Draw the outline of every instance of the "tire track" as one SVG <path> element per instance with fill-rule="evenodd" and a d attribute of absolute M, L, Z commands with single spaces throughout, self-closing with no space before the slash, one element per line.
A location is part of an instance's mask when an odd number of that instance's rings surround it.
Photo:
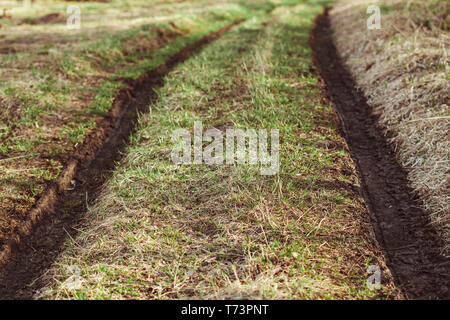
<path fill-rule="evenodd" d="M 188 45 L 161 65 L 136 80 L 125 80 L 128 86 L 120 92 L 107 116 L 96 123 L 96 127 L 75 152 L 58 179 L 49 187 L 30 212 L 27 218 L 17 231 L 14 237 L 0 251 L 0 280 L 0 299 L 32 299 L 35 291 L 42 287 L 42 277 L 62 249 L 65 241 L 75 235 L 89 205 L 94 202 L 107 178 L 111 175 L 115 162 L 121 159 L 121 153 L 127 145 L 128 138 L 133 131 L 139 115 L 148 111 L 148 105 L 157 99 L 157 95 L 153 89 L 162 86 L 164 76 L 173 68 L 201 50 L 204 46 L 217 39 L 234 27 L 244 21 L 239 19 L 193 43 Z"/>
<path fill-rule="evenodd" d="M 395 159 L 395 155 L 376 125 L 377 121 L 361 92 L 357 91 L 355 84 L 350 75 L 341 62 L 333 42 L 327 8 L 323 14 L 317 17 L 310 38 L 310 44 L 313 48 L 316 66 L 325 82 L 341 123 L 341 128 L 350 148 L 351 154 L 357 165 L 362 185 L 363 195 L 371 213 L 371 220 L 377 239 L 385 253 L 388 265 L 392 272 L 397 284 L 408 298 L 417 299 L 450 299 L 450 259 L 441 255 L 440 250 L 442 243 L 430 226 L 428 218 L 411 195 L 411 191 L 408 187 L 406 173 Z"/>

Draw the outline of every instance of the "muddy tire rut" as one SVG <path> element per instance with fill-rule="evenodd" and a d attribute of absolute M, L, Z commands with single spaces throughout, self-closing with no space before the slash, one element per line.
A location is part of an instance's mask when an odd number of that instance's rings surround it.
<path fill-rule="evenodd" d="M 326 84 L 328 92 L 340 119 L 341 127 L 359 172 L 363 195 L 371 213 L 371 220 L 378 242 L 385 253 L 388 266 L 393 274 L 396 282 L 407 298 L 416 299 L 450 299 L 450 259 L 439 254 L 442 243 L 430 225 L 429 219 L 412 195 L 412 191 L 408 188 L 406 173 L 395 159 L 395 154 L 376 124 L 377 120 L 367 103 L 362 93 L 357 90 L 354 82 L 339 57 L 332 40 L 328 11 L 317 17 L 309 40 L 314 52 L 315 64 Z"/>
<path fill-rule="evenodd" d="M 39 290 L 46 284 L 43 280 L 46 272 L 63 248 L 66 240 L 75 236 L 83 224 L 83 218 L 88 208 L 95 200 L 114 168 L 115 162 L 121 159 L 121 154 L 127 144 L 129 136 L 134 130 L 139 115 L 148 111 L 148 106 L 158 98 L 154 90 L 162 86 L 164 77 L 173 68 L 201 50 L 204 46 L 217 39 L 243 20 L 238 20 L 204 37 L 193 44 L 188 45 L 161 65 L 136 80 L 126 80 L 128 86 L 122 90 L 114 102 L 108 116 L 96 123 L 96 127 L 67 163 L 60 177 L 50 185 L 34 206 L 23 223 L 14 236 L 0 251 L 0 299 L 28 299 L 39 298 Z"/>

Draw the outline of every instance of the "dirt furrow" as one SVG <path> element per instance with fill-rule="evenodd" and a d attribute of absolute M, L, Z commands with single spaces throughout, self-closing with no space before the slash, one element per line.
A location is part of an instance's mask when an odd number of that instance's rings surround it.
<path fill-rule="evenodd" d="M 178 64 L 183 62 L 206 45 L 220 37 L 234 26 L 243 22 L 238 20 L 204 37 L 193 44 L 189 45 L 173 56 L 164 64 L 150 71 L 139 79 L 127 81 L 128 86 L 121 91 L 107 117 L 98 122 L 95 129 L 86 139 L 83 145 L 77 149 L 58 180 L 49 187 L 30 212 L 27 219 L 7 245 L 2 247 L 0 253 L 0 299 L 30 299 L 43 284 L 39 281 L 63 247 L 66 240 L 76 234 L 88 206 L 92 204 L 112 170 L 116 161 L 120 159 L 128 139 L 136 124 L 139 113 L 148 112 L 148 105 L 158 98 L 154 90 L 162 85 L 164 76 Z"/>
<path fill-rule="evenodd" d="M 315 54 L 315 63 L 327 86 L 329 94 L 341 121 L 342 130 L 350 148 L 352 156 L 357 165 L 362 185 L 363 195 L 370 210 L 372 223 L 378 241 L 385 252 L 388 264 L 399 286 L 408 298 L 419 299 L 450 299 L 450 260 L 440 254 L 441 242 L 429 224 L 429 220 L 411 194 L 411 190 L 407 186 L 406 173 L 395 159 L 395 154 L 376 125 L 377 119 L 373 115 L 362 93 L 356 90 L 355 84 L 350 75 L 341 62 L 333 42 L 327 10 L 315 20 L 315 26 L 310 36 L 310 42 Z"/>

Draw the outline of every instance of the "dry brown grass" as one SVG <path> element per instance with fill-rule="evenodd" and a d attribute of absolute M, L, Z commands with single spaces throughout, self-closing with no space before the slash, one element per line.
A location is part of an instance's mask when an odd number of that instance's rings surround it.
<path fill-rule="evenodd" d="M 331 12 L 331 18 L 337 48 L 354 77 L 359 88 L 363 91 L 374 111 L 379 117 L 379 123 L 394 146 L 400 163 L 407 169 L 410 184 L 421 200 L 424 208 L 430 215 L 433 224 L 445 241 L 443 254 L 450 255 L 450 180 L 449 171 L 450 151 L 449 66 L 448 48 L 450 44 L 449 23 L 449 3 L 445 1 L 389 0 L 378 2 L 382 10 L 382 30 L 368 30 L 366 26 L 366 7 L 374 2 L 367 0 L 343 0 L 338 2 Z"/>

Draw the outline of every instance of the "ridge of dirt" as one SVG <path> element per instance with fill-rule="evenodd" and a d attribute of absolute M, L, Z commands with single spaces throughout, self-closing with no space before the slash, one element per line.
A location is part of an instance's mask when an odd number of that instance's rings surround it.
<path fill-rule="evenodd" d="M 314 52 L 315 64 L 326 84 L 330 96 L 341 123 L 341 128 L 349 146 L 351 154 L 356 163 L 361 181 L 363 195 L 371 213 L 371 221 L 378 241 L 386 256 L 388 266 L 392 271 L 395 281 L 408 299 L 450 299 L 450 259 L 440 255 L 440 248 L 442 243 L 429 223 L 426 214 L 420 209 L 407 185 L 406 173 L 396 161 L 394 153 L 376 124 L 376 120 L 362 93 L 357 91 L 353 79 L 342 63 L 333 42 L 328 12 L 326 8 L 323 13 L 316 18 L 310 37 L 310 44 Z"/>
<path fill-rule="evenodd" d="M 112 170 L 116 161 L 120 160 L 122 151 L 126 145 L 128 137 L 133 131 L 140 113 L 145 113 L 150 102 L 158 97 L 153 89 L 161 86 L 165 75 L 174 67 L 187 59 L 209 43 L 220 37 L 234 26 L 240 24 L 244 20 L 237 20 L 187 46 L 167 60 L 165 64 L 161 65 L 135 80 L 125 80 L 128 86 L 122 89 L 113 104 L 108 116 L 97 121 L 95 128 L 86 138 L 84 142 L 74 153 L 57 180 L 52 183 L 36 203 L 13 237 L 0 249 L 0 299 L 32 299 L 34 293 L 40 286 L 40 279 L 62 248 L 66 239 L 71 237 L 78 231 L 77 226 L 82 222 L 83 214 L 95 199 Z"/>
<path fill-rule="evenodd" d="M 20 21 L 20 24 L 26 23 L 27 24 L 35 25 L 40 24 L 51 24 L 62 23 L 66 21 L 66 19 L 60 12 L 56 12 L 54 13 L 50 13 L 38 18 L 30 18 Z"/>

